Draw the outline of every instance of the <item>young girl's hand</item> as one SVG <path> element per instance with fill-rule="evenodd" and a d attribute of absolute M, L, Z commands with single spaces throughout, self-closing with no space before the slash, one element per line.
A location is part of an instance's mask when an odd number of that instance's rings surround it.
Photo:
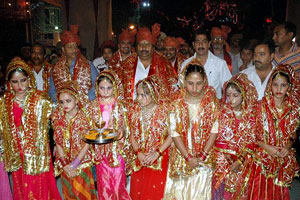
<path fill-rule="evenodd" d="M 138 155 L 138 159 L 140 163 L 144 166 L 146 165 L 145 162 L 145 154 L 143 153 L 139 153 Z"/>
<path fill-rule="evenodd" d="M 157 152 L 149 152 L 151 153 L 147 153 L 145 159 L 145 164 L 147 165 L 151 165 L 158 159 L 159 155 L 158 156 Z"/>
<path fill-rule="evenodd" d="M 119 140 L 123 138 L 124 134 L 124 129 L 123 128 L 119 128 L 118 132 L 118 136 L 117 140 Z"/>
<path fill-rule="evenodd" d="M 231 165 L 230 169 L 231 167 L 231 171 L 238 172 L 240 168 L 241 165 L 240 164 L 238 161 L 236 161 Z"/>
<path fill-rule="evenodd" d="M 67 165 L 63 168 L 65 172 L 66 172 L 68 177 L 72 178 L 76 176 L 76 170 L 71 167 L 70 165 L 71 164 Z"/>
<path fill-rule="evenodd" d="M 277 155 L 282 158 L 286 157 L 288 155 L 289 151 L 287 148 L 284 148 L 282 147 L 278 149 L 278 153 L 279 152 Z"/>
<path fill-rule="evenodd" d="M 195 168 L 199 165 L 199 160 L 195 157 L 191 157 L 193 158 L 190 158 L 189 162 L 188 160 L 188 165 L 192 168 L 194 169 Z"/>

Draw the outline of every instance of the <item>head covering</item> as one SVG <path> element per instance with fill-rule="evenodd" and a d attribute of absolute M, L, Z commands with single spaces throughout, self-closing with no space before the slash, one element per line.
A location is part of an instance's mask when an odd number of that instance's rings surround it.
<path fill-rule="evenodd" d="M 185 40 L 183 38 L 179 37 L 177 38 L 176 39 L 176 40 L 179 45 L 183 45 L 186 44 Z"/>
<path fill-rule="evenodd" d="M 203 70 L 205 72 L 205 70 L 202 63 L 196 58 L 193 58 L 191 61 L 184 66 L 182 71 L 181 72 L 178 77 L 180 86 L 180 88 L 184 88 L 184 83 L 186 72 L 187 69 L 189 65 L 196 65 L 200 66 Z M 204 78 L 206 83 L 204 84 L 206 84 L 205 87 L 208 83 L 207 82 L 207 78 L 206 73 L 204 73 Z"/>
<path fill-rule="evenodd" d="M 135 40 L 136 29 L 135 29 L 131 31 L 130 31 L 127 29 L 122 29 L 122 33 L 118 36 L 118 42 L 129 40 L 132 45 L 134 44 Z"/>
<path fill-rule="evenodd" d="M 56 97 L 58 101 L 59 99 L 59 94 L 63 93 L 67 93 L 72 95 L 73 96 L 78 100 L 78 105 L 80 109 L 82 106 L 80 99 L 80 96 L 78 92 L 78 87 L 76 83 L 77 82 L 71 81 L 66 81 L 68 82 L 64 82 L 57 87 L 57 93 Z"/>
<path fill-rule="evenodd" d="M 112 40 L 107 40 L 103 42 L 102 43 L 100 47 L 101 53 L 103 53 L 103 50 L 106 48 L 111 48 L 114 52 L 114 50 L 116 47 L 115 41 L 114 43 Z"/>
<path fill-rule="evenodd" d="M 165 100 L 164 99 L 166 92 L 166 91 L 161 81 L 157 75 L 151 75 L 146 78 L 142 80 L 139 81 L 136 85 L 136 91 L 140 84 L 146 85 L 146 86 L 149 90 L 152 98 L 155 102 L 157 104 L 163 100 Z"/>
<path fill-rule="evenodd" d="M 215 27 L 212 28 L 211 33 L 211 37 L 215 37 L 220 36 L 224 38 L 224 40 L 227 40 L 228 35 L 231 31 L 231 28 L 227 26 L 222 25 L 221 28 Z"/>
<path fill-rule="evenodd" d="M 99 85 L 98 81 L 101 77 L 105 77 L 109 79 L 112 82 L 113 86 L 113 94 L 115 98 L 119 99 L 123 99 L 124 94 L 122 85 L 120 80 L 115 72 L 110 70 L 105 70 L 101 72 L 100 72 L 97 77 L 95 83 L 95 92 L 97 97 L 100 97 L 99 90 Z"/>
<path fill-rule="evenodd" d="M 64 46 L 69 43 L 74 42 L 79 46 L 81 41 L 80 40 L 79 36 L 78 35 L 79 26 L 77 25 L 71 25 L 70 31 L 65 30 L 62 32 L 61 39 L 62 46 Z"/>
<path fill-rule="evenodd" d="M 164 43 L 164 47 L 172 47 L 176 49 L 178 49 L 180 47 L 178 42 L 177 42 L 176 38 L 172 37 L 169 37 L 169 36 L 165 38 Z"/>
<path fill-rule="evenodd" d="M 160 32 L 159 37 L 158 35 L 158 40 L 164 40 L 168 37 L 167 36 L 164 32 Z"/>
<path fill-rule="evenodd" d="M 137 43 L 138 43 L 143 40 L 147 40 L 148 41 L 152 44 L 155 44 L 157 40 L 157 38 L 160 33 L 160 24 L 155 23 L 152 27 L 152 32 L 150 32 L 150 30 L 148 28 L 144 27 L 140 28 L 137 34 Z"/>
<path fill-rule="evenodd" d="M 6 79 L 7 83 L 6 84 L 7 90 L 11 90 L 12 89 L 10 85 L 10 83 L 8 79 L 8 74 L 9 76 L 10 72 L 16 69 L 22 69 L 26 71 L 28 75 L 30 80 L 29 81 L 29 87 L 35 89 L 36 87 L 36 83 L 34 75 L 31 68 L 30 67 L 26 62 L 19 57 L 14 57 L 10 62 L 7 67 L 6 74 Z"/>
<path fill-rule="evenodd" d="M 269 102 L 270 100 L 270 98 L 273 97 L 272 88 L 272 83 L 275 76 L 280 72 L 284 73 L 284 74 L 288 75 L 290 83 L 288 92 L 287 93 L 287 98 L 294 103 L 298 104 L 300 100 L 300 84 L 296 77 L 296 75 L 295 71 L 292 66 L 284 64 L 281 64 L 274 68 L 270 77 L 268 81 L 267 86 L 265 92 L 265 96 Z"/>
<path fill-rule="evenodd" d="M 257 101 L 258 97 L 257 91 L 253 83 L 250 81 L 249 80 L 246 74 L 238 74 L 234 76 L 233 76 L 230 80 L 224 83 L 223 89 L 223 93 L 222 102 L 225 103 L 226 103 L 226 93 L 227 85 L 230 83 L 234 83 L 240 89 L 243 100 L 242 103 L 242 108 L 243 110 L 247 108 L 250 105 L 255 105 L 253 104 Z"/>

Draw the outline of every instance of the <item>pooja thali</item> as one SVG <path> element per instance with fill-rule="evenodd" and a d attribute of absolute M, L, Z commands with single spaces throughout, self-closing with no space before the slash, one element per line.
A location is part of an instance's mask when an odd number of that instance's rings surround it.
<path fill-rule="evenodd" d="M 112 129 L 91 129 L 87 135 L 86 133 L 83 137 L 83 139 L 86 143 L 95 144 L 105 144 L 113 142 L 117 139 L 118 134 Z"/>

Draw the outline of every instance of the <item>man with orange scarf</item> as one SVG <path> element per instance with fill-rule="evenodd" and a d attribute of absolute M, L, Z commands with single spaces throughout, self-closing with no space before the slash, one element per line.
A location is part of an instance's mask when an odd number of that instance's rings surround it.
<path fill-rule="evenodd" d="M 117 72 L 121 62 L 128 58 L 132 53 L 132 47 L 135 41 L 135 36 L 136 32 L 135 30 L 131 31 L 130 32 L 127 28 L 126 30 L 123 29 L 121 34 L 118 37 L 118 51 L 115 53 L 114 53 L 112 57 L 109 61 L 109 68 L 111 68 Z"/>
<path fill-rule="evenodd" d="M 224 26 L 222 24 L 221 28 L 215 27 L 212 28 L 211 33 L 211 49 L 214 55 L 220 58 L 225 60 L 230 71 L 233 75 L 239 72 L 238 69 L 237 65 L 237 61 L 229 54 L 230 48 L 228 44 L 226 42 L 228 35 L 231 30 L 230 27 Z"/>
<path fill-rule="evenodd" d="M 78 48 L 80 44 L 80 39 L 78 35 L 78 25 L 71 25 L 71 30 L 69 31 L 64 30 L 61 36 L 62 50 L 63 54 L 57 63 L 53 67 L 53 71 L 50 80 L 50 88 L 49 95 L 51 96 L 52 100 L 56 102 L 56 90 L 55 88 L 64 82 L 73 80 L 72 81 L 76 82 L 79 86 L 79 93 L 81 97 L 83 102 L 87 102 L 89 98 L 89 100 L 93 100 L 95 97 L 94 87 L 96 78 L 98 73 L 96 69 L 91 62 L 88 61 L 80 52 Z"/>
<path fill-rule="evenodd" d="M 185 58 L 179 51 L 180 46 L 176 38 L 168 36 L 164 41 L 164 50 L 165 48 L 164 54 L 165 56 L 169 61 L 171 63 L 174 70 L 177 76 L 178 72 L 179 74 L 180 67 L 182 63 L 185 59 Z"/>
<path fill-rule="evenodd" d="M 137 82 L 153 74 L 157 74 L 160 79 L 167 89 L 168 93 L 172 90 L 172 85 L 177 83 L 176 76 L 172 67 L 166 58 L 163 57 L 154 51 L 156 41 L 158 36 L 160 32 L 160 25 L 155 23 L 152 27 L 152 33 L 148 28 L 144 27 L 139 30 L 137 34 L 137 54 L 132 55 L 125 60 L 125 61 L 121 63 L 120 72 L 120 78 L 124 87 L 124 98 L 129 101 L 134 100 L 136 96 L 135 93 L 135 86 Z"/>

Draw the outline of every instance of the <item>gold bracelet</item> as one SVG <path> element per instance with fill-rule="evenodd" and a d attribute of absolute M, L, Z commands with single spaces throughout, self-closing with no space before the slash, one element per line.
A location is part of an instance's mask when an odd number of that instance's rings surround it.
<path fill-rule="evenodd" d="M 242 161 L 239 159 L 237 159 L 237 162 L 241 165 L 243 165 Z"/>

